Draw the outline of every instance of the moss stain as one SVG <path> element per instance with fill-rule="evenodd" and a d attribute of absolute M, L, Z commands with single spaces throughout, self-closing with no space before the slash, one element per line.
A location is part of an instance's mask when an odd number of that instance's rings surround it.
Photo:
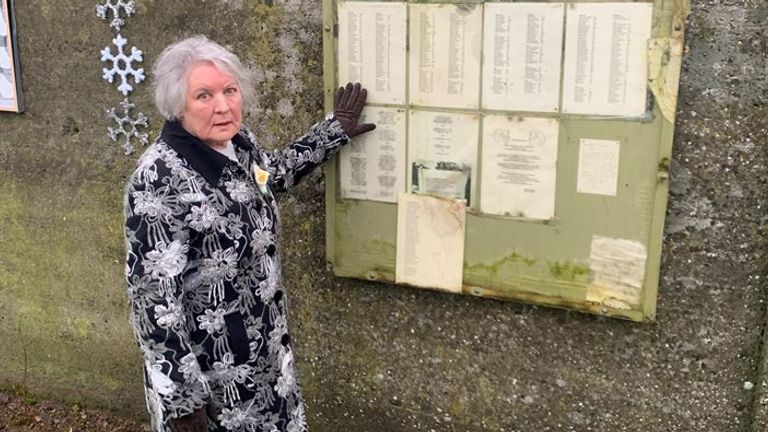
<path fill-rule="evenodd" d="M 117 302 L 113 298 L 123 297 L 121 264 L 115 262 L 113 243 L 122 242 L 114 227 L 122 217 L 106 184 L 90 182 L 82 183 L 76 192 L 68 185 L 21 183 L 12 178 L 0 176 L 0 220 L 4 221 L 0 236 L 0 302 L 11 309 L 0 329 L 0 337 L 5 343 L 0 359 L 5 366 L 0 372 L 0 381 L 19 384 L 24 370 L 28 370 L 31 392 L 38 386 L 39 377 L 49 377 L 47 386 L 84 387 L 84 383 L 98 382 L 102 389 L 117 389 L 128 381 L 138 382 L 136 370 L 129 367 L 135 353 L 129 328 L 125 300 Z M 125 317 L 121 325 L 112 324 L 104 317 Z M 92 400 L 102 399 L 105 395 L 88 394 Z M 64 193 L 60 188 L 68 188 L 69 193 Z"/>
<path fill-rule="evenodd" d="M 295 26 L 295 17 L 289 17 L 284 4 L 272 5 L 263 1 L 248 4 L 248 26 L 251 42 L 243 58 L 263 74 L 256 88 L 258 102 L 250 122 L 256 126 L 258 136 L 268 145 L 281 145 L 304 133 L 308 127 L 321 119 L 322 107 L 322 69 L 320 61 L 322 54 L 319 33 L 314 37 L 306 37 L 307 28 Z M 290 101 L 293 111 L 289 122 L 277 109 L 279 102 L 285 99 Z M 297 14 L 293 10 L 290 15 Z"/>
<path fill-rule="evenodd" d="M 489 275 L 496 275 L 506 267 L 522 264 L 528 267 L 532 267 L 538 261 L 534 258 L 513 252 L 512 254 L 508 255 L 500 260 L 491 263 L 465 264 L 465 270 L 469 272 L 478 273 L 483 273 Z"/>
<path fill-rule="evenodd" d="M 582 279 L 590 274 L 590 270 L 588 266 L 573 263 L 568 261 L 564 261 L 562 262 L 554 262 L 549 265 L 551 275 L 557 279 L 568 281 L 574 281 Z"/>

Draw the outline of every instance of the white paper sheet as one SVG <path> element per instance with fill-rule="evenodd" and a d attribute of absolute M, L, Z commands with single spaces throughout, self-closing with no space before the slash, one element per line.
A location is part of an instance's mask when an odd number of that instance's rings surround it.
<path fill-rule="evenodd" d="M 405 110 L 379 107 L 365 107 L 361 117 L 361 122 L 374 122 L 377 126 L 375 130 L 355 138 L 340 151 L 340 178 L 341 194 L 343 198 L 348 198 L 397 203 L 398 194 L 405 191 L 406 167 L 406 153 L 405 149 L 406 133 L 406 117 Z"/>
<path fill-rule="evenodd" d="M 8 15 L 5 10 L 3 6 L 5 2 L 0 2 L 0 37 L 5 38 L 8 34 L 8 30 L 6 24 L 6 20 L 8 20 Z"/>
<path fill-rule="evenodd" d="M 644 245 L 640 242 L 624 239 L 618 239 L 599 236 L 593 236 L 590 251 L 590 268 L 592 275 L 592 280 L 587 288 L 586 300 L 614 308 L 624 310 L 639 306 L 640 302 L 647 258 L 647 251 Z"/>
<path fill-rule="evenodd" d="M 564 3 L 489 3 L 485 5 L 483 95 L 483 108 L 501 110 L 554 112 L 558 110 L 560 83 Z"/>
<path fill-rule="evenodd" d="M 14 96 L 14 88 L 13 83 L 6 78 L 4 74 L 0 70 L 0 99 L 8 99 L 12 101 Z"/>
<path fill-rule="evenodd" d="M 339 83 L 360 82 L 368 91 L 368 102 L 400 104 L 405 104 L 406 74 L 406 49 L 407 11 L 405 3 L 355 2 L 339 2 L 338 7 L 339 34 L 338 39 L 338 63 Z"/>
<path fill-rule="evenodd" d="M 463 201 L 448 200 L 426 196 L 409 194 L 401 194 L 398 203 L 397 245 L 396 260 L 396 283 L 461 292 L 462 288 L 464 247 L 466 220 L 466 207 Z"/>
<path fill-rule="evenodd" d="M 639 116 L 645 112 L 647 87 L 647 42 L 650 37 L 653 3 L 574 3 L 567 8 L 566 41 L 564 68 L 563 113 L 629 116 Z"/>
<path fill-rule="evenodd" d="M 408 178 L 411 192 L 441 196 L 445 198 L 464 198 L 471 204 L 476 175 L 475 171 L 479 129 L 479 120 L 477 116 L 469 114 L 423 111 L 411 111 L 409 129 Z M 471 184 L 468 192 L 466 185 L 467 178 Z"/>
<path fill-rule="evenodd" d="M 482 7 L 478 5 L 422 4 L 410 4 L 410 43 L 409 48 L 410 78 L 410 103 L 422 106 L 464 108 L 477 108 L 479 103 L 480 69 L 482 30 Z"/>
<path fill-rule="evenodd" d="M 580 139 L 577 181 L 577 192 L 610 196 L 616 196 L 618 179 L 619 163 L 620 142 L 611 140 L 587 139 Z"/>
<path fill-rule="evenodd" d="M 12 67 L 12 61 L 9 55 L 9 53 L 6 47 L 2 46 L 0 46 L 0 69 L 11 69 Z"/>
<path fill-rule="evenodd" d="M 556 119 L 511 117 L 499 115 L 490 115 L 485 117 L 483 131 L 481 194 L 480 208 L 483 213 L 539 219 L 552 219 L 555 213 L 555 185 L 559 124 Z"/>

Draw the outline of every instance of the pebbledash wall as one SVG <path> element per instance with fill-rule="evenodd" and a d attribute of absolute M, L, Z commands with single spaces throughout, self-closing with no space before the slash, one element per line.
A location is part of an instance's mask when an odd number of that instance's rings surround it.
<path fill-rule="evenodd" d="M 639 324 L 560 310 L 335 278 L 324 262 L 323 175 L 318 172 L 291 194 L 281 198 L 283 275 L 289 291 L 291 324 L 312 432 L 365 431 L 759 431 L 768 429 L 768 409 L 763 331 L 766 323 L 765 247 L 768 113 L 767 6 L 764 0 L 694 0 L 689 25 L 676 132 L 657 321 Z M 141 149 L 126 158 L 119 145 L 107 141 L 105 111 L 123 99 L 101 76 L 100 49 L 111 44 L 112 30 L 95 16 L 96 0 L 16 2 L 26 113 L 0 115 L 0 386 L 24 388 L 37 395 L 112 409 L 129 416 L 144 417 L 138 353 L 127 323 L 127 303 L 123 286 L 122 186 Z M 258 98 L 247 119 L 267 147 L 284 143 L 322 116 L 321 4 L 319 0 L 258 1 L 242 0 L 136 0 L 137 9 L 121 33 L 145 53 L 145 70 L 165 45 L 183 36 L 204 33 L 238 53 L 256 73 Z M 149 84 L 143 82 L 131 96 L 136 108 L 150 116 L 149 137 L 156 136 L 162 123 L 152 104 Z"/>

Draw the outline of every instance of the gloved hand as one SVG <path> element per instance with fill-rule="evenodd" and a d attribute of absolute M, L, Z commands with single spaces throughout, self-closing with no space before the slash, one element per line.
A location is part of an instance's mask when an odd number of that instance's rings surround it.
<path fill-rule="evenodd" d="M 339 121 L 344 131 L 350 138 L 370 131 L 375 129 L 375 124 L 371 123 L 358 124 L 359 118 L 366 101 L 367 95 L 367 90 L 362 88 L 359 83 L 347 83 L 346 87 L 341 87 L 336 91 L 334 115 Z"/>
<path fill-rule="evenodd" d="M 188 415 L 178 418 L 170 419 L 171 430 L 174 432 L 207 432 L 207 419 L 206 408 L 203 407 Z"/>

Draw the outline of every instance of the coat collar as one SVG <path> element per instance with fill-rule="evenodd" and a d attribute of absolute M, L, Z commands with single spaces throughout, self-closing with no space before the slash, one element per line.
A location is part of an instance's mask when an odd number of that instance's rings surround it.
<path fill-rule="evenodd" d="M 166 121 L 161 132 L 161 138 L 183 158 L 187 161 L 191 168 L 199 172 L 211 186 L 217 186 L 223 170 L 231 161 L 227 157 L 215 150 L 187 131 L 182 127 L 179 121 Z M 249 151 L 253 150 L 253 145 L 239 133 L 232 138 L 234 146 L 242 150 Z"/>

